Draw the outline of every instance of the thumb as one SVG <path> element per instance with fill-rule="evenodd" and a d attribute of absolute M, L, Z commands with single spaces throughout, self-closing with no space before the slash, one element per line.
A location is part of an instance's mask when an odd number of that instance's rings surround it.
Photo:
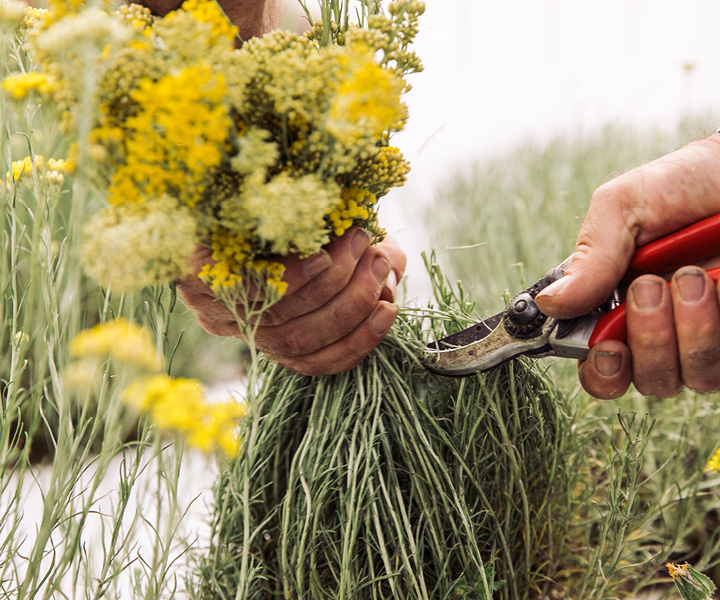
<path fill-rule="evenodd" d="M 564 319 L 583 315 L 595 309 L 608 299 L 625 273 L 636 248 L 635 237 L 625 218 L 611 205 L 600 203 L 605 206 L 592 206 L 578 236 L 575 252 L 571 263 L 567 269 L 564 276 L 540 292 L 535 300 L 542 312 L 550 316 Z"/>
<path fill-rule="evenodd" d="M 676 151 L 622 175 L 600 186 L 593 195 L 587 216 L 579 233 L 574 258 L 564 277 L 541 292 L 536 299 L 539 308 L 548 315 L 559 318 L 569 318 L 582 315 L 596 308 L 608 298 L 625 273 L 637 247 L 703 218 L 720 212 L 720 136 L 716 135 L 688 145 Z"/>

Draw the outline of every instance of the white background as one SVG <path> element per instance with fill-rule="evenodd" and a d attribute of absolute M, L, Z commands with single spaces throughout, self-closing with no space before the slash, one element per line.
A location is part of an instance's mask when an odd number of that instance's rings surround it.
<path fill-rule="evenodd" d="M 418 207 L 430 204 L 435 189 L 458 167 L 477 159 L 499 156 L 521 142 L 546 140 L 560 134 L 589 133 L 607 124 L 672 128 L 681 117 L 695 112 L 719 116 L 713 126 L 720 125 L 720 2 L 712 0 L 426 0 L 427 9 L 420 22 L 420 32 L 415 48 L 425 64 L 425 71 L 410 78 L 414 88 L 406 97 L 410 112 L 408 126 L 392 140 L 411 161 L 412 171 L 407 185 L 382 200 L 381 219 L 384 226 L 401 242 L 409 257 L 409 298 L 424 296 L 419 252 L 429 246 L 416 220 Z"/>

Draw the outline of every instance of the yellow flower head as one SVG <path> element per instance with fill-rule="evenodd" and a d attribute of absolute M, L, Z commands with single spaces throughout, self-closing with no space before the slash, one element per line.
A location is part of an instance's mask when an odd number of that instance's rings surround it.
<path fill-rule="evenodd" d="M 665 565 L 672 579 L 676 579 L 682 576 L 688 577 L 688 562 L 681 565 L 677 565 L 669 562 Z"/>
<path fill-rule="evenodd" d="M 56 1 L 43 22 L 44 30 L 39 32 L 33 42 L 33 48 L 45 54 L 42 58 L 51 59 L 60 63 L 81 55 L 84 62 L 90 55 L 99 60 L 95 65 L 99 68 L 105 65 L 108 49 L 121 47 L 128 42 L 132 34 L 132 30 L 129 24 L 104 10 L 86 6 L 84 0 Z M 64 75 L 77 77 L 81 74 L 71 73 L 65 68 Z"/>
<path fill-rule="evenodd" d="M 104 286 L 120 291 L 129 291 L 155 284 L 166 284 L 189 273 L 190 267 L 188 260 L 198 242 L 196 221 L 188 208 L 172 198 L 166 196 L 161 198 L 149 199 L 143 204 L 133 205 L 108 206 L 88 220 L 83 229 L 83 240 L 80 250 L 80 260 L 87 274 Z"/>
<path fill-rule="evenodd" d="M 40 182 L 46 182 L 47 184 L 61 186 L 64 180 L 64 176 L 74 170 L 74 164 L 69 160 L 49 158 L 46 162 L 41 155 L 35 155 L 33 156 L 28 156 L 20 160 L 12 162 L 12 170 L 6 174 L 5 183 L 7 187 L 32 181 L 33 173 L 34 168 Z"/>
<path fill-rule="evenodd" d="M 162 365 L 152 337 L 149 331 L 120 317 L 120 319 L 99 324 L 90 329 L 82 331 L 71 341 L 70 352 L 73 357 L 79 359 L 94 358 L 100 360 L 114 359 L 118 364 L 148 371 L 158 371 Z"/>
<path fill-rule="evenodd" d="M 125 164 L 115 171 L 110 189 L 110 203 L 115 204 L 142 202 L 144 197 L 159 197 L 168 192 L 192 207 L 202 196 L 202 184 L 209 172 L 221 162 L 231 122 L 223 102 L 225 87 L 223 74 L 215 74 L 206 66 L 189 67 L 176 74 L 169 74 L 157 81 L 143 79 L 129 97 L 141 108 L 139 112 L 125 121 L 123 128 L 125 132 L 124 144 Z"/>
<path fill-rule="evenodd" d="M 173 378 L 166 375 L 157 375 L 147 378 L 134 380 L 124 391 L 124 400 L 138 411 L 148 413 L 151 420 L 159 429 L 183 435 L 189 444 L 206 452 L 217 448 L 229 457 L 236 456 L 240 448 L 240 442 L 237 431 L 239 419 L 245 415 L 246 411 L 245 405 L 232 401 L 221 403 L 208 403 L 199 382 L 193 379 Z"/>
<path fill-rule="evenodd" d="M 343 188 L 341 196 L 342 202 L 330 213 L 328 217 L 331 222 L 335 235 L 340 236 L 357 221 L 367 220 L 370 216 L 369 207 L 375 204 L 376 200 L 375 196 L 367 190 L 355 188 Z"/>
<path fill-rule="evenodd" d="M 343 77 L 331 106 L 328 127 L 340 138 L 365 136 L 376 137 L 387 131 L 401 130 L 406 119 L 406 109 L 400 99 L 404 86 L 402 79 L 395 73 L 378 65 L 372 53 L 360 44 L 347 49 L 347 54 L 340 59 L 344 69 Z"/>
<path fill-rule="evenodd" d="M 238 34 L 238 29 L 229 20 L 215 0 L 187 0 L 181 5 L 181 10 L 189 12 L 194 17 L 196 21 L 209 24 L 212 30 L 212 37 L 209 43 L 214 43 L 218 40 L 234 41 Z M 172 14 L 168 16 L 172 19 Z"/>
<path fill-rule="evenodd" d="M 36 93 L 42 96 L 47 96 L 56 89 L 56 84 L 51 81 L 45 73 L 34 72 L 15 74 L 5 78 L 2 82 L 3 89 L 13 100 L 23 100 L 33 93 Z"/>
<path fill-rule="evenodd" d="M 720 449 L 718 449 L 708 462 L 705 468 L 705 471 L 710 472 L 720 472 Z"/>

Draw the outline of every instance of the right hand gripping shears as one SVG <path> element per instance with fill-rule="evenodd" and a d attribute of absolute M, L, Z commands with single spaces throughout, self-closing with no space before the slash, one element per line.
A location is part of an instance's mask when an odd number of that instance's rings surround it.
<path fill-rule="evenodd" d="M 715 215 L 648 244 L 637 250 L 621 283 L 609 300 L 596 310 L 575 319 L 561 320 L 549 317 L 541 312 L 534 300 L 540 291 L 564 275 L 572 260 L 572 256 L 550 271 L 540 280 L 514 297 L 503 311 L 464 330 L 429 344 L 424 351 L 423 362 L 428 369 L 439 374 L 454 376 L 468 375 L 478 371 L 486 371 L 520 355 L 536 357 L 555 356 L 580 359 L 585 358 L 592 347 L 602 340 L 611 339 L 625 341 L 627 333 L 624 289 L 636 277 L 649 273 L 665 275 L 679 268 L 720 254 L 720 215 Z M 720 267 L 708 271 L 708 275 L 717 282 L 720 277 Z"/>

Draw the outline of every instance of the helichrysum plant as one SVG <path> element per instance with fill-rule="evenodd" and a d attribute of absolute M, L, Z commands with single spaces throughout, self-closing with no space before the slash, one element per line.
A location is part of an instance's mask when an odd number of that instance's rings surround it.
<path fill-rule="evenodd" d="M 561 569 L 557 554 L 563 547 L 570 481 L 566 450 L 569 420 L 551 382 L 524 360 L 489 373 L 467 378 L 449 378 L 427 373 L 419 360 L 427 335 L 441 336 L 470 324 L 472 299 L 449 286 L 435 263 L 431 267 L 437 298 L 437 308 L 403 310 L 386 341 L 360 365 L 348 373 L 322 377 L 303 377 L 264 360 L 253 407 L 256 418 L 243 423 L 244 447 L 237 459 L 222 471 L 217 485 L 211 549 L 200 559 L 199 576 L 192 586 L 199 599 L 236 598 L 259 600 L 279 597 L 317 600 L 326 598 L 354 600 L 519 599 L 534 597 Z"/>
<path fill-rule="evenodd" d="M 87 272 L 113 290 L 129 290 L 156 283 L 167 283 L 187 273 L 189 256 L 198 242 L 213 248 L 213 260 L 200 274 L 218 293 L 239 287 L 250 272 L 278 295 L 284 293 L 283 267 L 270 257 L 289 254 L 310 255 L 356 223 L 382 237 L 376 215 L 376 200 L 404 181 L 409 168 L 398 149 L 390 146 L 390 135 L 403 128 L 408 112 L 400 97 L 407 87 L 404 76 L 420 69 L 418 58 L 409 50 L 423 6 L 419 1 L 391 3 L 385 16 L 376 7 L 364 27 L 332 28 L 319 22 L 305 36 L 278 30 L 235 48 L 237 31 L 211 0 L 189 0 L 162 19 L 153 19 L 148 10 L 134 4 L 113 12 L 108 7 L 88 8 L 81 3 L 54 2 L 33 27 L 28 48 L 39 67 L 33 72 L 11 74 L 2 85 L 14 99 L 37 93 L 52 98 L 63 110 L 63 126 L 75 135 L 88 135 L 88 151 L 71 159 L 92 175 L 99 189 L 107 192 L 107 205 L 87 220 L 82 257 Z M 81 90 L 88 73 L 97 80 L 94 107 L 81 106 Z M 95 116 L 89 131 L 78 131 L 78 114 L 92 107 Z"/>
<path fill-rule="evenodd" d="M 264 310 L 284 293 L 283 267 L 274 257 L 311 254 L 355 224 L 365 228 L 380 240 L 384 234 L 377 221 L 377 199 L 404 182 L 410 167 L 398 149 L 390 146 L 390 136 L 403 127 L 408 115 L 401 96 L 408 88 L 405 76 L 422 68 L 410 48 L 423 7 L 422 2 L 392 2 L 384 15 L 375 3 L 361 2 L 362 23 L 337 25 L 341 11 L 336 6 L 304 35 L 279 30 L 236 46 L 237 31 L 213 0 L 190 0 L 163 18 L 153 18 L 147 8 L 132 4 L 115 10 L 110 5 L 54 0 L 47 11 L 34 12 L 23 48 L 32 59 L 32 67 L 8 74 L 1 83 L 9 102 L 40 99 L 57 107 L 62 133 L 74 141 L 65 160 L 43 161 L 34 155 L 13 163 L 5 185 L 16 186 L 33 175 L 51 183 L 72 167 L 93 183 L 94 191 L 78 254 L 86 272 L 108 290 L 122 293 L 170 283 L 189 272 L 189 257 L 200 243 L 212 249 L 212 260 L 199 274 L 238 315 L 244 336 L 252 343 L 251 316 Z M 149 399 L 163 392 L 176 399 L 178 382 L 161 382 L 156 378 L 134 382 L 126 396 L 132 405 L 160 419 L 167 430 L 168 421 Z M 218 445 L 232 455 L 238 446 L 229 441 L 229 427 L 217 425 Z M 210 425 L 202 433 L 185 431 L 196 445 L 213 446 L 207 436 Z M 254 287 L 263 290 L 264 303 L 250 303 L 245 292 Z M 200 420 L 217 423 L 220 409 Z"/>
<path fill-rule="evenodd" d="M 666 567 L 675 584 L 676 588 L 684 600 L 711 600 L 716 589 L 714 582 L 708 577 L 698 571 L 688 563 L 678 565 L 671 563 L 667 563 Z"/>

